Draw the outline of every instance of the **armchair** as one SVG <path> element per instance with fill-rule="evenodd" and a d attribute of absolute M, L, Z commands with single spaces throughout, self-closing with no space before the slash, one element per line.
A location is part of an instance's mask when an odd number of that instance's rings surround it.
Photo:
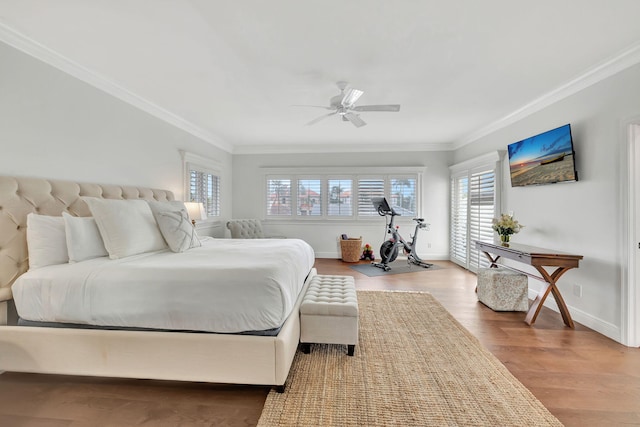
<path fill-rule="evenodd" d="M 235 219 L 227 222 L 226 225 L 231 233 L 231 237 L 235 239 L 250 239 L 265 238 L 262 227 L 261 221 L 257 219 Z"/>

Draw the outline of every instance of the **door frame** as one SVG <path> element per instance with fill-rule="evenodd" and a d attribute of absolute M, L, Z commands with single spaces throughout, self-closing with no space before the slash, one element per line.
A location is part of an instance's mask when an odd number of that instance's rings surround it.
<path fill-rule="evenodd" d="M 634 116 L 623 121 L 621 131 L 625 149 L 621 150 L 622 157 L 621 164 L 622 183 L 621 188 L 621 212 L 623 217 L 621 235 L 622 262 L 621 275 L 622 288 L 621 297 L 621 343 L 631 347 L 640 347 L 640 287 L 640 272 L 637 267 L 640 262 L 640 249 L 638 245 L 640 241 L 640 221 L 636 221 L 640 213 L 640 198 L 638 194 L 640 190 L 640 116 Z"/>

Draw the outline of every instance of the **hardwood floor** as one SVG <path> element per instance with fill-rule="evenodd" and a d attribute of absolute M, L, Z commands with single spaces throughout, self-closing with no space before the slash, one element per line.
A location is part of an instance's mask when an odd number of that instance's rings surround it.
<path fill-rule="evenodd" d="M 339 260 L 317 259 L 316 266 L 320 274 L 345 274 L 355 276 L 358 289 L 387 290 L 418 290 L 431 292 L 455 318 L 477 337 L 545 406 L 567 426 L 597 426 L 640 425 L 640 349 L 625 347 L 579 324 L 572 330 L 565 327 L 559 314 L 544 308 L 532 328 L 524 324 L 525 313 L 497 313 L 478 303 L 474 292 L 476 276 L 449 262 L 434 262 L 443 268 L 437 270 L 370 278 L 355 271 Z M 3 373 L 0 377 L 0 426 L 127 426 L 251 426 L 256 424 L 269 389 L 265 387 L 79 377 L 13 373 Z"/>

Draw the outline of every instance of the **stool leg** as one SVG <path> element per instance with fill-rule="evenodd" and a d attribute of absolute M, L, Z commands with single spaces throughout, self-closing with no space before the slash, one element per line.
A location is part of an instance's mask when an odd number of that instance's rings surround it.
<path fill-rule="evenodd" d="M 348 356 L 354 356 L 355 345 L 347 345 L 347 352 Z"/>
<path fill-rule="evenodd" d="M 310 343 L 301 343 L 301 351 L 305 354 L 309 354 L 310 352 Z"/>

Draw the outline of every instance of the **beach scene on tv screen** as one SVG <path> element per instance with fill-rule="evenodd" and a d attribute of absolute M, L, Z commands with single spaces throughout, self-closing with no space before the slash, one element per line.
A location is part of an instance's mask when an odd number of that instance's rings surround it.
<path fill-rule="evenodd" d="M 561 127 L 509 145 L 508 149 L 511 179 L 512 186 L 521 186 L 551 183 L 575 180 L 575 173 L 571 135 L 569 125 Z"/>

